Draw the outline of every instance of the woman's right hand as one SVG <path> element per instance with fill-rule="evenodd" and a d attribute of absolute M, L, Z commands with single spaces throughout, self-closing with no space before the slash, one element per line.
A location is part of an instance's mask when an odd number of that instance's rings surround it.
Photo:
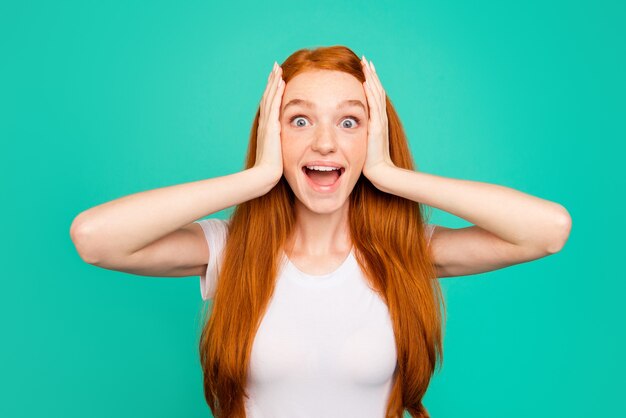
<path fill-rule="evenodd" d="M 278 183 L 283 173 L 281 142 L 280 132 L 281 128 L 279 116 L 285 84 L 282 78 L 282 69 L 275 61 L 274 68 L 268 78 L 268 82 L 260 104 L 260 110 L 259 123 L 257 131 L 256 157 L 254 167 L 262 168 L 265 171 Z"/>

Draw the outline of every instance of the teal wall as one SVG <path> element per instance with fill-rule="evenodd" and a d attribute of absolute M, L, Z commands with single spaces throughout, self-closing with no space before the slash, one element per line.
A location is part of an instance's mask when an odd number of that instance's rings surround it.
<path fill-rule="evenodd" d="M 337 0 L 309 2 L 255 2 L 230 6 L 213 2 L 41 1 L 4 3 L 0 8 L 0 119 L 3 229 L 0 315 L 4 337 L 0 349 L 0 417 L 210 417 L 203 395 L 197 347 L 202 307 L 198 278 L 151 278 L 101 269 L 82 262 L 69 237 L 72 218 L 85 209 L 131 193 L 240 171 L 253 118 L 274 60 L 280 62 L 298 48 L 342 44 L 373 60 L 387 93 L 403 120 L 419 170 L 439 175 L 500 184 L 565 205 L 574 220 L 570 238 L 560 254 L 481 275 L 441 279 L 448 309 L 443 370 L 434 377 L 423 402 L 434 418 L 599 417 L 625 416 L 625 274 L 620 271 L 624 183 L 626 15 L 624 3 L 607 1 L 445 2 L 351 2 Z M 450 227 L 468 226 L 464 220 L 434 209 L 432 221 Z"/>

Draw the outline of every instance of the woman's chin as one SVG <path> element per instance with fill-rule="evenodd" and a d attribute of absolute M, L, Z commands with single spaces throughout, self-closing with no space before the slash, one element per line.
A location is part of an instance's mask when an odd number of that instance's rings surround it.
<path fill-rule="evenodd" d="M 318 214 L 331 214 L 336 212 L 340 210 L 348 203 L 347 199 L 341 200 L 338 195 L 331 198 L 327 196 L 323 197 L 310 197 L 305 197 L 304 201 L 298 199 L 298 204 L 304 209 L 310 212 Z"/>

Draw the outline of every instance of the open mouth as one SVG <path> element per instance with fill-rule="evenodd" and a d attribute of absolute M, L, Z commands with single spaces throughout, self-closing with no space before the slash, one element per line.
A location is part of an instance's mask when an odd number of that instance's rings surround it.
<path fill-rule="evenodd" d="M 336 169 L 329 167 L 324 170 L 309 169 L 305 166 L 303 166 L 302 171 L 313 184 L 320 187 L 322 190 L 326 190 L 335 184 L 341 176 L 345 171 L 343 167 Z"/>

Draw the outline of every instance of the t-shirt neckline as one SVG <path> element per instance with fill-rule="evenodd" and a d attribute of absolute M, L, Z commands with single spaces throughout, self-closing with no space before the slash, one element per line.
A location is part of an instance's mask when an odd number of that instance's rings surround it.
<path fill-rule="evenodd" d="M 281 252 L 285 261 L 286 267 L 294 273 L 293 276 L 299 281 L 312 284 L 323 283 L 331 281 L 335 282 L 339 281 L 348 274 L 343 274 L 353 266 L 356 261 L 354 257 L 354 247 L 351 247 L 350 251 L 342 263 L 333 271 L 329 273 L 320 275 L 309 274 L 302 271 L 290 260 L 284 250 Z"/>

